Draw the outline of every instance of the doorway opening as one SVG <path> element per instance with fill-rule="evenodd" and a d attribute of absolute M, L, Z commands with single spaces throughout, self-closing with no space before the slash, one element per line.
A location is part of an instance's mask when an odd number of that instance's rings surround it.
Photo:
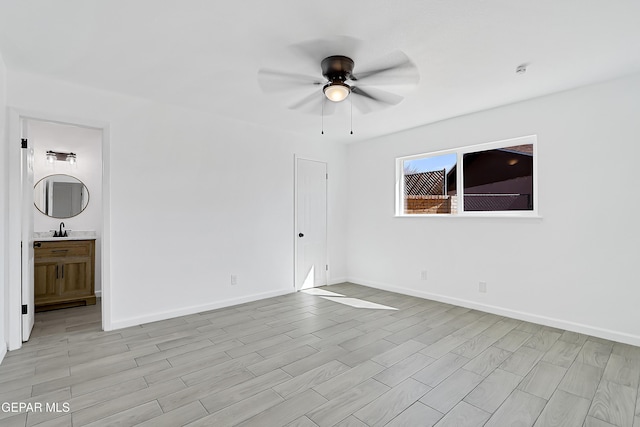
<path fill-rule="evenodd" d="M 82 322 L 89 328 L 109 329 L 108 298 L 102 298 L 106 291 L 108 240 L 108 179 L 107 170 L 108 124 L 61 118 L 54 115 L 28 114 L 10 109 L 10 141 L 21 141 L 20 149 L 11 147 L 10 189 L 10 246 L 18 250 L 10 250 L 9 272 L 12 279 L 9 291 L 9 350 L 15 350 L 28 340 L 33 330 L 37 330 L 39 336 L 61 330 L 53 324 L 33 324 L 58 319 L 58 326 L 65 317 L 78 318 L 78 310 L 84 309 Z M 84 328 L 81 324 L 66 324 L 65 328 Z M 19 165 L 11 166 L 18 161 Z"/>
<path fill-rule="evenodd" d="M 33 220 L 33 239 L 42 243 L 36 249 L 34 283 L 34 299 L 37 322 L 52 317 L 39 314 L 54 309 L 62 310 L 75 306 L 97 304 L 102 293 L 101 272 L 102 204 L 102 130 L 82 126 L 24 118 L 28 143 L 33 152 L 34 193 Z M 52 248 L 42 256 L 38 257 L 38 253 L 45 244 Z M 87 241 L 87 254 L 79 254 L 86 249 L 77 243 Z M 52 160 L 51 152 L 67 154 Z M 57 278 L 52 278 L 53 263 L 58 270 Z M 101 316 L 99 306 L 90 312 Z M 77 244 L 66 249 L 69 241 Z M 68 251 L 64 257 L 57 256 L 64 251 Z M 57 314 L 60 319 L 65 317 L 63 313 Z M 62 233 L 65 237 L 52 237 Z M 95 244 L 91 244 L 90 240 L 95 240 Z"/>

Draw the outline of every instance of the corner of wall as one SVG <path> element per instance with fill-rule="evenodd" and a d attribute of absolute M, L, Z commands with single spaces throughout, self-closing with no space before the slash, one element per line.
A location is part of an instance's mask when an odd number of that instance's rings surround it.
<path fill-rule="evenodd" d="M 0 361 L 1 363 L 7 351 L 7 340 L 8 332 L 5 327 L 8 323 L 6 318 L 8 297 L 7 293 L 8 289 L 7 259 L 7 241 L 6 236 L 8 228 L 7 196 L 8 194 L 7 160 L 8 142 L 7 130 L 6 85 L 6 68 L 0 52 L 0 172 L 0 243 L 0 284 L 0 295 L 2 295 L 0 307 Z"/>

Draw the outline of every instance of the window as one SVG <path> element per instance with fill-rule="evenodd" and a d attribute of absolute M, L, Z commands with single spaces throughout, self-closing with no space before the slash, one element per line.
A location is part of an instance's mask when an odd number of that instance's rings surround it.
<path fill-rule="evenodd" d="M 396 212 L 397 216 L 428 215 L 501 215 L 531 216 L 536 215 L 536 161 L 535 154 L 536 136 L 529 136 L 514 139 L 444 151 L 397 158 Z"/>
<path fill-rule="evenodd" d="M 402 160 L 403 186 L 403 194 L 404 198 L 403 209 L 403 214 L 448 214 L 456 212 L 457 198 L 455 179 L 452 180 L 457 164 L 457 156 L 454 151 L 449 153 L 437 154 Z"/>

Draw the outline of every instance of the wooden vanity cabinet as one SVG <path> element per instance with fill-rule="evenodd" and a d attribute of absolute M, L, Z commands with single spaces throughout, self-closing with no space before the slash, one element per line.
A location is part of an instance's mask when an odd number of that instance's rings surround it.
<path fill-rule="evenodd" d="M 35 312 L 75 306 L 96 304 L 94 274 L 95 276 L 95 240 L 85 240 L 37 241 L 34 245 L 34 286 Z"/>

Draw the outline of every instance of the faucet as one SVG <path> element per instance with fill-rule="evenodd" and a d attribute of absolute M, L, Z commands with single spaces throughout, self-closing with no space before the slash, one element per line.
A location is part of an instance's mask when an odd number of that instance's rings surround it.
<path fill-rule="evenodd" d="M 61 222 L 60 224 L 59 233 L 58 231 L 54 231 L 54 233 L 53 237 L 68 237 L 68 234 L 66 230 L 63 233 L 63 227 L 65 226 L 64 222 Z"/>

